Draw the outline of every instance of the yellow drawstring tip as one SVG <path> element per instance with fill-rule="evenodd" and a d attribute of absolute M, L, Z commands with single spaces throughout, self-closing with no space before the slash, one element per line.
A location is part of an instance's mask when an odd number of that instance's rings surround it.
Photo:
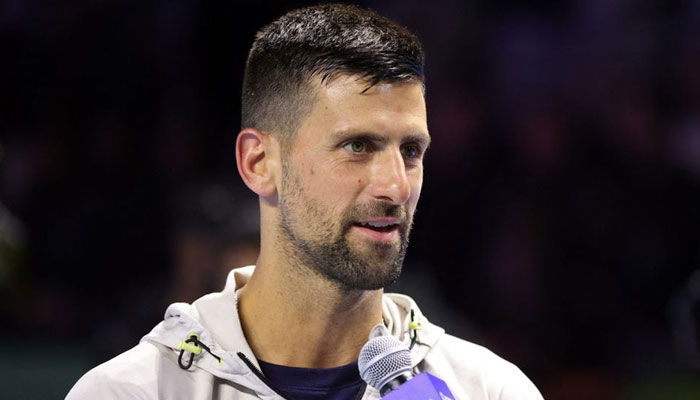
<path fill-rule="evenodd" d="M 200 341 L 200 336 L 195 333 L 191 333 L 187 335 L 189 341 L 194 339 L 195 343 L 189 343 L 186 341 L 179 341 L 179 348 L 192 353 L 198 355 L 202 353 L 202 347 L 197 346 L 196 342 Z"/>
<path fill-rule="evenodd" d="M 419 320 L 415 320 L 417 321 L 410 321 L 409 324 L 409 329 L 412 331 L 418 330 L 422 328 L 422 322 Z"/>
<path fill-rule="evenodd" d="M 184 350 L 198 355 L 201 354 L 202 350 L 201 348 L 193 344 L 184 342 L 185 341 L 180 341 L 179 344 L 179 349 Z"/>
<path fill-rule="evenodd" d="M 200 340 L 200 336 L 196 333 L 191 333 L 187 335 L 188 337 L 188 339 L 196 339 L 194 340 L 198 341 Z"/>
<path fill-rule="evenodd" d="M 221 367 L 223 365 L 223 361 L 222 359 L 218 359 L 217 362 L 217 367 Z"/>

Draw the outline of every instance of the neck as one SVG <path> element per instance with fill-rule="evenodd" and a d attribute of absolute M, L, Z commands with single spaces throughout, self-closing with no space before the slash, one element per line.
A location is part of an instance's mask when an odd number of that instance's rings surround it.
<path fill-rule="evenodd" d="M 345 290 L 302 266 L 294 266 L 277 261 L 275 265 L 270 264 L 261 256 L 253 276 L 240 292 L 239 303 L 239 313 L 245 335 L 256 357 L 268 362 L 281 365 L 312 368 L 328 368 L 347 364 L 357 360 L 360 349 L 366 342 L 373 326 L 382 322 L 382 291 Z"/>

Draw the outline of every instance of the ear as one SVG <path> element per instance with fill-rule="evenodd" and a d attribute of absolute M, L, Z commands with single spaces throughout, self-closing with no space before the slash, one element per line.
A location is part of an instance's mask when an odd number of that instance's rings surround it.
<path fill-rule="evenodd" d="M 238 135 L 236 143 L 236 158 L 238 171 L 245 184 L 254 192 L 262 197 L 268 197 L 276 194 L 276 187 L 274 174 L 277 163 L 276 156 L 277 152 L 275 146 L 276 141 L 267 134 L 256 129 L 250 128 L 245 128 Z"/>

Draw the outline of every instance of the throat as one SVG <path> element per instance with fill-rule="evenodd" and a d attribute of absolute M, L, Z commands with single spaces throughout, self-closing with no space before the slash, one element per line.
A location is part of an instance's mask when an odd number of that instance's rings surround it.
<path fill-rule="evenodd" d="M 239 304 L 240 316 L 245 335 L 256 357 L 274 364 L 306 368 L 331 368 L 351 363 L 357 359 L 360 349 L 368 339 L 369 333 L 374 326 L 382 321 L 381 291 L 360 291 L 344 298 L 337 291 L 319 290 L 319 284 L 296 282 L 293 289 L 289 286 L 295 279 L 291 279 L 276 289 L 269 287 L 273 280 L 262 282 L 252 279 L 241 293 Z M 261 283 L 268 287 L 262 290 L 252 287 Z M 315 286 L 314 292 L 307 289 Z"/>

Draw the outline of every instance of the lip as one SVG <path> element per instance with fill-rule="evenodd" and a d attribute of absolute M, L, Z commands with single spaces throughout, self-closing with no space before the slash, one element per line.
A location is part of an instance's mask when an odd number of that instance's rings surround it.
<path fill-rule="evenodd" d="M 360 221 L 356 222 L 359 223 L 365 223 L 363 224 L 372 223 L 383 223 L 394 224 L 398 225 L 402 222 L 397 218 L 387 217 L 380 217 L 376 218 L 373 218 Z"/>
<path fill-rule="evenodd" d="M 395 218 L 374 218 L 355 223 L 352 227 L 360 233 L 368 237 L 375 242 L 388 243 L 395 241 L 398 237 L 401 224 L 400 220 Z M 385 231 L 380 231 L 359 225 L 363 223 L 365 224 L 370 223 L 383 223 L 394 224 L 391 228 Z"/>

